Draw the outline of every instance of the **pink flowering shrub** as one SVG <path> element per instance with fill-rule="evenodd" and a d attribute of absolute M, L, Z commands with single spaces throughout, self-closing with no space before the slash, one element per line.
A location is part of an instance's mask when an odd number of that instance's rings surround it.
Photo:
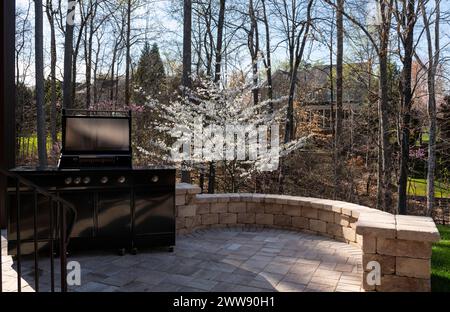
<path fill-rule="evenodd" d="M 409 156 L 411 159 L 424 160 L 426 159 L 426 155 L 425 150 L 424 148 L 411 148 L 409 152 Z"/>

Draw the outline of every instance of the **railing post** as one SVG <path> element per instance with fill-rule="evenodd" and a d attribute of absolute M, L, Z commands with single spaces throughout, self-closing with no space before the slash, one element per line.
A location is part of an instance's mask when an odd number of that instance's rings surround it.
<path fill-rule="evenodd" d="M 54 277 L 54 234 L 55 230 L 54 221 L 53 201 L 50 197 L 49 202 L 50 222 L 50 274 L 51 292 L 54 292 L 55 288 Z"/>
<path fill-rule="evenodd" d="M 20 220 L 21 216 L 20 211 L 21 202 L 20 201 L 20 182 L 18 178 L 16 180 L 16 246 L 17 268 L 17 291 L 21 293 L 21 245 Z"/>
<path fill-rule="evenodd" d="M 0 293 L 3 292 L 3 275 L 2 277 L 3 271 L 3 266 L 2 255 L 3 251 L 1 237 L 0 235 Z"/>
<path fill-rule="evenodd" d="M 3 291 L 2 284 L 3 286 L 2 269 L 2 256 L 3 252 L 2 243 L 1 234 L 0 237 L 0 293 L 4 292 Z"/>
<path fill-rule="evenodd" d="M 16 223 L 15 227 L 16 233 L 16 251 L 17 273 L 17 291 L 21 292 L 22 285 L 21 281 L 22 275 L 22 255 L 21 218 L 21 192 L 20 187 L 24 186 L 31 190 L 34 196 L 33 215 L 33 224 L 34 262 L 35 291 L 39 291 L 39 250 L 38 227 L 38 215 L 39 207 L 38 203 L 39 195 L 46 197 L 49 201 L 50 233 L 48 238 L 50 241 L 50 260 L 51 266 L 50 270 L 51 278 L 51 292 L 55 291 L 55 284 L 54 279 L 55 275 L 54 270 L 55 242 L 59 237 L 60 246 L 61 274 L 61 291 L 67 292 L 67 257 L 66 252 L 69 235 L 77 216 L 77 212 L 72 204 L 64 200 L 57 195 L 54 195 L 24 178 L 12 172 L 9 172 L 0 168 L 0 174 L 15 181 L 16 207 L 16 212 L 11 210 L 12 222 L 16 217 Z M 69 231 L 67 230 L 66 215 L 66 209 L 70 209 L 73 214 L 73 219 L 70 224 Z M 3 280 L 2 269 L 2 260 L 0 257 L 0 293 L 3 289 L 2 284 Z M 11 203 L 8 197 L 8 202 L 11 206 L 14 210 L 14 199 Z M 54 202 L 57 203 L 57 212 L 56 217 Z M 12 194 L 15 194 L 13 189 Z M 60 232 L 58 236 L 58 229 Z"/>
<path fill-rule="evenodd" d="M 60 261 L 61 269 L 60 267 L 61 275 L 61 291 L 63 292 L 67 292 L 67 269 L 66 246 L 66 220 L 65 207 L 63 206 L 58 202 L 58 210 L 60 213 Z"/>
<path fill-rule="evenodd" d="M 39 273 L 38 254 L 38 239 L 37 234 L 38 236 L 37 225 L 38 201 L 38 195 L 36 190 L 34 190 L 34 210 L 33 214 L 34 242 L 34 271 L 35 287 L 35 291 L 39 293 Z"/>

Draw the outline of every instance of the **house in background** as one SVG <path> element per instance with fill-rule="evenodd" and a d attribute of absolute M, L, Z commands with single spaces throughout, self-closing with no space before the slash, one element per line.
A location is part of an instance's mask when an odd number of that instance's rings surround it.
<path fill-rule="evenodd" d="M 321 119 L 321 127 L 325 130 L 331 130 L 332 124 L 332 117 L 336 104 L 336 66 L 324 65 L 307 65 L 299 69 L 298 73 L 295 99 L 297 105 L 307 110 L 308 120 L 312 119 L 314 115 L 319 115 Z M 351 119 L 354 114 L 368 98 L 370 88 L 374 82 L 374 78 L 371 78 L 371 69 L 369 63 L 352 63 L 344 65 L 344 79 L 343 106 L 345 119 Z M 290 73 L 285 70 L 278 70 L 272 75 L 273 87 L 273 95 L 274 99 L 278 99 L 289 94 Z M 267 100 L 267 83 L 263 85 L 262 98 Z"/>

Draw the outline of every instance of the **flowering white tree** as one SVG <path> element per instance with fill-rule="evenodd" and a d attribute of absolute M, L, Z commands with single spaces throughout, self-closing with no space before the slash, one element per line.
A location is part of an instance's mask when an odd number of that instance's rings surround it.
<path fill-rule="evenodd" d="M 223 88 L 210 81 L 201 81 L 199 86 L 195 87 L 177 100 L 168 105 L 163 104 L 155 100 L 151 100 L 145 105 L 156 114 L 153 126 L 166 138 L 151 141 L 151 146 L 160 148 L 168 159 L 176 163 L 187 163 L 191 168 L 197 168 L 210 161 L 214 161 L 223 166 L 224 172 L 231 180 L 231 189 L 235 192 L 237 181 L 244 181 L 256 172 L 271 171 L 277 170 L 279 157 L 286 155 L 294 150 L 304 147 L 311 135 L 297 139 L 285 145 L 280 145 L 279 125 L 283 123 L 286 107 L 280 103 L 287 101 L 285 97 L 276 100 L 264 101 L 255 106 L 251 100 L 251 89 L 248 85 L 244 84 L 231 88 Z M 150 154 L 144 147 L 138 147 L 140 152 Z M 271 106 L 280 106 L 273 110 Z"/>

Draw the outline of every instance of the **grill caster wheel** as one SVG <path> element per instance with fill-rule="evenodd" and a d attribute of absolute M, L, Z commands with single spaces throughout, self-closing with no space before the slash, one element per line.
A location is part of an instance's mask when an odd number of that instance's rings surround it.
<path fill-rule="evenodd" d="M 134 248 L 131 249 L 131 254 L 133 255 L 137 255 L 138 251 L 138 249 L 134 247 Z"/>
<path fill-rule="evenodd" d="M 174 248 L 175 247 L 171 246 L 169 248 L 168 246 L 168 250 L 170 253 L 174 252 Z"/>
<path fill-rule="evenodd" d="M 119 249 L 118 250 L 118 255 L 120 256 L 124 256 L 126 252 L 125 248 L 121 248 Z"/>

